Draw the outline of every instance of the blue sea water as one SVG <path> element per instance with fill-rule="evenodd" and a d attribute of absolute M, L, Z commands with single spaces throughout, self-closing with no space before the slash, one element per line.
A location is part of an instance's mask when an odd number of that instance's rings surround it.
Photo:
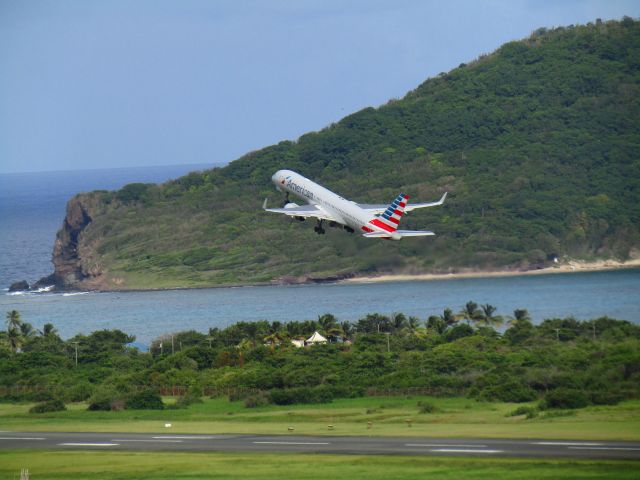
<path fill-rule="evenodd" d="M 531 276 L 357 284 L 224 288 L 139 292 L 40 294 L 0 294 L 0 311 L 18 310 L 24 319 L 40 329 L 47 322 L 53 323 L 64 338 L 105 328 L 117 328 L 134 335 L 145 345 L 161 334 L 189 329 L 205 332 L 211 327 L 223 327 L 239 321 L 263 320 L 278 321 L 314 319 L 328 311 L 342 320 L 354 321 L 372 312 L 387 314 L 399 312 L 425 319 L 448 307 L 458 312 L 468 300 L 498 306 L 498 314 L 507 315 L 517 308 L 527 308 L 537 323 L 546 318 L 573 316 L 579 319 L 590 319 L 605 315 L 640 323 L 640 269 L 628 270 Z M 76 193 L 98 189 L 113 189 L 132 182 L 161 182 L 207 166 L 193 165 L 28 174 L 0 174 L 0 286 L 5 287 L 15 280 L 24 279 L 32 282 L 52 272 L 50 260 L 55 234 L 63 220 L 66 201 Z"/>
<path fill-rule="evenodd" d="M 184 165 L 64 171 L 0 174 L 0 288 L 8 287 L 12 283 L 19 280 L 27 280 L 30 284 L 52 272 L 51 255 L 57 230 L 62 226 L 67 201 L 78 193 L 100 189 L 113 190 L 132 182 L 158 183 L 173 179 L 192 171 L 211 168 L 215 165 Z"/>
<path fill-rule="evenodd" d="M 94 330 L 118 328 L 137 337 L 138 341 L 147 344 L 153 339 L 165 333 L 193 329 L 206 333 L 210 327 L 223 327 L 239 321 L 274 320 L 282 321 L 314 319 L 328 311 L 342 320 L 355 320 L 373 312 L 388 314 L 399 312 L 425 319 L 431 314 L 440 314 L 447 306 L 458 312 L 468 300 L 498 306 L 498 314 L 509 315 L 517 308 L 527 308 L 536 323 L 548 318 L 574 316 L 579 319 L 589 319 L 607 315 L 611 317 L 640 323 L 640 269 L 629 270 L 475 279 L 397 282 L 370 284 L 338 284 L 225 288 L 136 292 L 0 295 L 0 307 L 5 311 L 15 309 L 21 312 L 23 319 L 39 327 L 51 321 L 65 338 L 80 332 L 89 333 Z"/>

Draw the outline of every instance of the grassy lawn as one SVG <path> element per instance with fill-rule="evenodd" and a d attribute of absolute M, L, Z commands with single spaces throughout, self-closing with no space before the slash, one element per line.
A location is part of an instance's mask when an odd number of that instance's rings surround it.
<path fill-rule="evenodd" d="M 259 454 L 179 453 L 38 451 L 0 451 L 0 479 L 20 478 L 20 469 L 28 467 L 31 478 L 40 480 L 80 478 L 123 479 L 270 479 L 294 478 L 299 479 L 340 478 L 376 480 L 434 478 L 439 479 L 556 479 L 638 479 L 638 462 L 591 461 L 537 461 L 533 460 L 397 457 L 330 455 Z"/>
<path fill-rule="evenodd" d="M 270 406 L 248 409 L 240 402 L 230 402 L 225 398 L 205 399 L 203 403 L 178 410 L 148 411 L 88 412 L 85 404 L 70 404 L 67 411 L 45 414 L 28 414 L 31 404 L 0 404 L 0 424 L 4 430 L 39 431 L 167 432 L 164 423 L 172 423 L 171 432 L 194 433 L 286 434 L 291 426 L 296 434 L 462 437 L 501 438 L 534 438 L 600 440 L 640 440 L 640 401 L 627 401 L 615 406 L 601 406 L 569 411 L 542 412 L 537 418 L 527 419 L 523 416 L 512 417 L 506 415 L 522 404 L 480 402 L 464 398 L 415 397 L 370 397 L 337 400 L 332 403 L 319 405 Z M 418 401 L 428 401 L 437 407 L 435 413 L 419 413 Z M 166 398 L 164 402 L 169 403 L 174 399 Z"/>

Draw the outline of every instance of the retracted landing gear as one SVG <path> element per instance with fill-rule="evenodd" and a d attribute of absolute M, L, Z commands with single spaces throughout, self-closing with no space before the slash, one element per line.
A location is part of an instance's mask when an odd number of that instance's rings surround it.
<path fill-rule="evenodd" d="M 314 227 L 314 231 L 318 234 L 320 235 L 325 234 L 325 231 L 322 225 L 323 224 L 323 220 L 319 219 L 317 224 L 318 225 Z"/>

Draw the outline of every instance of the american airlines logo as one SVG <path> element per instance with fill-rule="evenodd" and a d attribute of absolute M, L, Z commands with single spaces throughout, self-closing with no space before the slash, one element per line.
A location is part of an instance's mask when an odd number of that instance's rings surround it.
<path fill-rule="evenodd" d="M 289 178 L 287 178 L 286 188 L 287 188 L 299 195 L 313 200 L 316 198 L 313 193 L 304 187 L 299 185 L 294 182 Z"/>

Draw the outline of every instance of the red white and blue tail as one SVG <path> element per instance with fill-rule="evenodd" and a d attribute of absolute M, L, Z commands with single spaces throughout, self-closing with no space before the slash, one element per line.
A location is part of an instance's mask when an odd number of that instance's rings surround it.
<path fill-rule="evenodd" d="M 396 231 L 401 220 L 405 212 L 405 208 L 408 202 L 409 196 L 401 192 L 383 213 L 373 220 L 370 223 L 386 231 L 391 232 Z"/>

